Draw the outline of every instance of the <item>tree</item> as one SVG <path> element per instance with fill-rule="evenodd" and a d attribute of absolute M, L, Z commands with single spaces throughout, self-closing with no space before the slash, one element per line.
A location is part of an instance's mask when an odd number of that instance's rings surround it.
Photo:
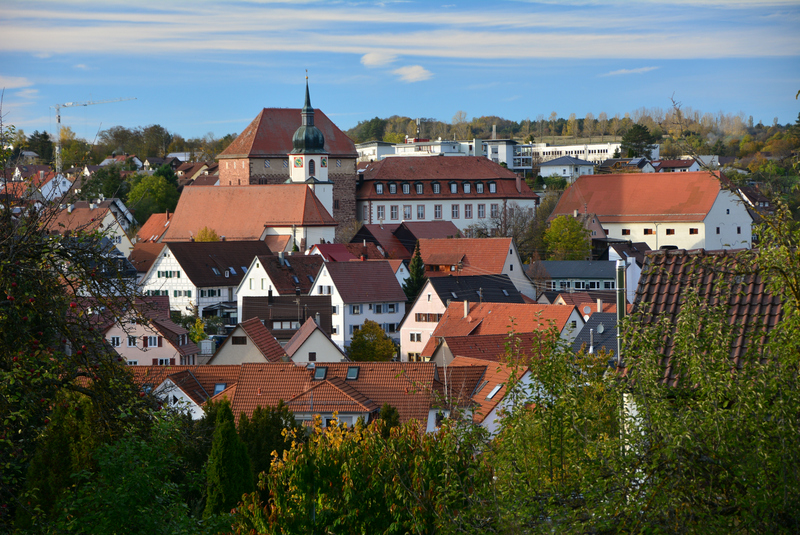
<path fill-rule="evenodd" d="M 197 242 L 216 242 L 220 241 L 220 237 L 215 230 L 205 226 L 196 233 L 195 240 Z"/>
<path fill-rule="evenodd" d="M 547 250 L 549 260 L 585 260 L 590 257 L 591 245 L 588 232 L 576 218 L 561 215 L 553 220 L 544 235 L 544 240 Z"/>
<path fill-rule="evenodd" d="M 50 136 L 47 132 L 40 132 L 36 130 L 28 137 L 26 149 L 32 151 L 39 155 L 40 162 L 44 164 L 51 164 L 53 161 L 53 155 L 54 151 L 53 142 Z"/>
<path fill-rule="evenodd" d="M 253 476 L 251 464 L 246 445 L 240 440 L 236 430 L 230 404 L 226 398 L 218 409 L 211 451 L 208 461 L 207 472 L 207 498 L 204 516 L 207 518 L 217 514 L 229 511 L 241 500 L 242 495 L 253 491 Z"/>
<path fill-rule="evenodd" d="M 452 124 L 454 133 L 458 136 L 459 139 L 468 139 L 469 135 L 468 134 L 469 128 L 468 124 L 466 120 L 467 115 L 465 111 L 461 110 L 458 110 L 452 119 Z"/>
<path fill-rule="evenodd" d="M 118 198 L 127 204 L 127 200 L 130 188 L 130 184 L 122 178 L 122 171 L 119 165 L 111 164 L 100 168 L 91 176 L 81 188 L 80 197 L 82 199 L 91 201 L 101 197 L 108 198 Z"/>
<path fill-rule="evenodd" d="M 407 297 L 408 302 L 413 302 L 426 283 L 427 279 L 425 272 L 425 268 L 421 258 L 419 243 L 417 240 L 414 254 L 409 265 L 409 277 L 403 282 L 403 289 Z"/>
<path fill-rule="evenodd" d="M 605 141 L 604 140 L 604 136 L 607 131 L 608 127 L 608 118 L 606 112 L 601 112 L 598 117 L 598 124 L 597 124 L 599 132 L 601 136 L 601 142 Z"/>
<path fill-rule="evenodd" d="M 595 120 L 594 116 L 591 112 L 586 115 L 584 120 L 584 124 L 583 131 L 584 137 L 589 137 L 589 143 L 593 142 L 592 141 L 592 137 L 594 133 L 595 129 Z"/>
<path fill-rule="evenodd" d="M 379 324 L 370 320 L 366 320 L 362 326 L 353 334 L 350 346 L 347 351 L 349 358 L 353 361 L 390 361 L 395 355 L 396 351 L 396 347 L 392 341 Z"/>
<path fill-rule="evenodd" d="M 205 332 L 203 319 L 199 318 L 196 318 L 194 323 L 189 330 L 189 337 L 191 341 L 196 343 L 200 341 L 208 338 L 208 336 Z"/>
<path fill-rule="evenodd" d="M 384 403 L 380 410 L 378 417 L 381 427 L 381 434 L 384 439 L 389 438 L 392 429 L 400 426 L 400 418 L 399 413 L 395 407 L 387 403 Z"/>
<path fill-rule="evenodd" d="M 154 174 L 149 176 L 137 176 L 129 193 L 127 207 L 134 211 L 138 220 L 144 222 L 154 213 L 162 213 L 168 211 L 174 211 L 178 201 L 179 195 L 175 187 L 163 176 Z"/>
<path fill-rule="evenodd" d="M 652 151 L 656 146 L 656 139 L 650 133 L 647 127 L 637 124 L 633 124 L 629 130 L 625 134 L 622 139 L 621 148 L 621 152 L 630 158 L 637 157 L 642 157 L 651 158 Z"/>
<path fill-rule="evenodd" d="M 578 125 L 577 118 L 575 113 L 570 113 L 567 123 L 567 130 L 565 135 L 574 139 L 576 139 L 578 135 L 578 129 L 579 131 Z"/>

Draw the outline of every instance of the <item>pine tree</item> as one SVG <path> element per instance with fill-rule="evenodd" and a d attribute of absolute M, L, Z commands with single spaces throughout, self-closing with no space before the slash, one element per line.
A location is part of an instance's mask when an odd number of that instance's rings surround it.
<path fill-rule="evenodd" d="M 427 278 L 425 275 L 425 271 L 420 252 L 419 242 L 417 242 L 414 255 L 409 266 L 409 277 L 403 284 L 403 289 L 409 302 L 414 301 L 426 282 Z"/>
<path fill-rule="evenodd" d="M 236 506 L 244 493 L 252 492 L 254 488 L 252 471 L 250 459 L 245 444 L 240 440 L 235 427 L 233 415 L 229 402 L 225 400 L 219 408 L 207 470 L 207 498 L 204 516 L 209 517 L 215 514 L 229 511 Z"/>

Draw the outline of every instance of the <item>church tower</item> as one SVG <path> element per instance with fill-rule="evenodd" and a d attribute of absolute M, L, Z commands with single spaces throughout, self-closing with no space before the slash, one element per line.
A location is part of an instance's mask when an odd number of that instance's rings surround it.
<path fill-rule="evenodd" d="M 306 83 L 305 102 L 301 112 L 301 125 L 295 132 L 292 139 L 293 150 L 289 155 L 290 177 L 287 183 L 306 183 L 312 190 L 331 215 L 334 213 L 333 192 L 333 183 L 328 180 L 328 153 L 325 148 L 325 140 L 323 134 L 314 124 L 314 109 L 311 105 L 308 84 L 308 78 L 306 75 Z"/>

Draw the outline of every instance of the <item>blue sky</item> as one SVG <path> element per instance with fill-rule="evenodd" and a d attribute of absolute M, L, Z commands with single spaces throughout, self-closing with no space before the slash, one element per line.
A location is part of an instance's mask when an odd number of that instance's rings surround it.
<path fill-rule="evenodd" d="M 313 102 L 344 129 L 376 116 L 431 117 L 448 122 L 461 109 L 471 118 L 490 114 L 518 121 L 556 112 L 560 117 L 623 113 L 643 107 L 669 109 L 671 97 L 700 112 L 745 113 L 766 124 L 794 122 L 800 110 L 800 8 L 798 0 L 666 1 L 637 0 L 453 1 L 412 0 L 376 2 L 321 0 L 286 2 L 267 0 L 213 1 L 16 1 L 0 0 L 0 88 L 4 88 L 3 120 L 29 132 L 55 129 L 54 104 L 133 97 L 138 100 L 62 109 L 62 122 L 91 142 L 98 130 L 117 125 L 132 127 L 159 124 L 186 137 L 240 132 L 263 107 L 301 107 L 306 68 Z"/>

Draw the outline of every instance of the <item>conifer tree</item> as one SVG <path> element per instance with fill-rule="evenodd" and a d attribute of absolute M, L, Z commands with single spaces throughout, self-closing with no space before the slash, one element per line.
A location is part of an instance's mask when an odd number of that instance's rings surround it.
<path fill-rule="evenodd" d="M 204 516 L 209 517 L 215 514 L 229 511 L 236 506 L 244 493 L 252 492 L 254 487 L 251 464 L 246 445 L 240 440 L 235 427 L 233 415 L 229 402 L 225 400 L 218 409 L 216 424 L 207 469 L 207 498 Z"/>
<path fill-rule="evenodd" d="M 403 284 L 403 288 L 409 302 L 413 302 L 425 284 L 426 280 L 424 265 L 421 258 L 419 242 L 417 242 L 414 255 L 409 266 L 409 277 Z"/>

